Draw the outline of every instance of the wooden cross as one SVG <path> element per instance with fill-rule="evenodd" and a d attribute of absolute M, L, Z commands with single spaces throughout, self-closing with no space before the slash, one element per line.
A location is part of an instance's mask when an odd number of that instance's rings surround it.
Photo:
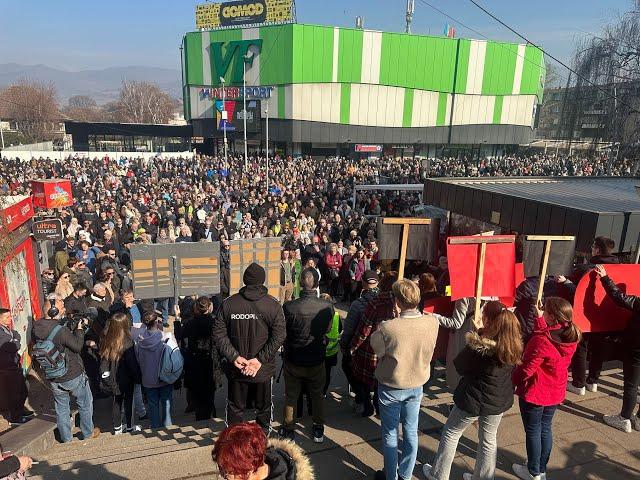
<path fill-rule="evenodd" d="M 476 268 L 477 275 L 476 276 L 475 296 L 474 325 L 476 329 L 482 328 L 481 302 L 486 251 L 486 245 L 489 244 L 515 243 L 515 237 L 508 237 L 479 236 L 475 237 L 463 237 L 459 238 L 453 237 L 449 239 L 449 244 L 455 245 L 472 244 L 480 245 L 480 251 Z"/>
<path fill-rule="evenodd" d="M 526 241 L 545 241 L 545 247 L 542 265 L 539 278 L 539 283 L 536 301 L 536 305 L 538 305 L 542 299 L 544 284 L 544 280 L 546 276 L 550 254 L 551 245 L 553 241 L 575 241 L 575 236 L 560 236 L 538 235 L 526 235 Z"/>
<path fill-rule="evenodd" d="M 404 271 L 406 259 L 409 231 L 411 225 L 427 225 L 431 224 L 431 219 L 421 218 L 411 218 L 389 217 L 383 217 L 383 224 L 390 225 L 402 225 L 402 231 L 400 255 L 398 275 L 398 279 L 404 278 Z"/>

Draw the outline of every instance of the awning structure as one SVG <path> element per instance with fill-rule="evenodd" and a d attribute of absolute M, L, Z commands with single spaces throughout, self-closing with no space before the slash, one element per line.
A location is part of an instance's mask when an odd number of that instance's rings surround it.
<path fill-rule="evenodd" d="M 483 178 L 446 178 L 428 179 L 424 186 L 423 202 L 459 214 L 503 227 L 507 231 L 529 234 L 575 235 L 577 251 L 588 253 L 593 240 L 597 236 L 608 236 L 616 241 L 616 252 L 629 252 L 635 249 L 640 237 L 640 197 L 636 192 L 636 185 L 640 185 L 640 179 L 619 177 L 487 177 Z"/>

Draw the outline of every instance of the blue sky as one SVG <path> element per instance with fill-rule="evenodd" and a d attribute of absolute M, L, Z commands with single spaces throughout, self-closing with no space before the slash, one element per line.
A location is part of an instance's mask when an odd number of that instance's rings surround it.
<path fill-rule="evenodd" d="M 178 48 L 183 33 L 194 29 L 194 7 L 202 1 L 184 0 L 110 0 L 101 2 L 72 0 L 0 0 L 0 63 L 43 64 L 60 69 L 77 70 L 132 65 L 179 68 Z M 630 8 L 632 1 L 625 0 L 481 0 L 482 4 L 515 28 L 563 59 L 570 57 L 575 39 L 586 34 L 597 34 L 603 24 Z M 403 31 L 405 0 L 297 0 L 298 22 L 345 26 L 354 26 L 356 15 L 364 16 L 365 28 L 389 31 Z M 431 4 L 492 39 L 515 40 L 513 35 L 481 12 L 467 0 L 426 0 Z M 480 38 L 477 34 L 448 19 L 419 0 L 415 0 L 416 8 L 413 25 L 413 33 L 440 34 L 447 22 L 452 23 L 461 37 Z"/>

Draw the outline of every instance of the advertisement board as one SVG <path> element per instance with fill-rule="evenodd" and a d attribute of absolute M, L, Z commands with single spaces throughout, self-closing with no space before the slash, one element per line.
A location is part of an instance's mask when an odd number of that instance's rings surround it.
<path fill-rule="evenodd" d="M 222 119 L 223 103 L 220 99 L 214 102 L 215 108 L 217 130 L 221 132 L 226 128 L 227 132 L 243 131 L 244 124 L 243 101 L 225 101 L 224 106 L 227 112 L 227 120 Z M 256 133 L 260 131 L 260 103 L 254 100 L 246 101 L 247 107 L 247 132 Z"/>
<path fill-rule="evenodd" d="M 241 0 L 223 3 L 209 3 L 196 5 L 196 29 L 208 29 L 231 28 L 247 25 L 257 25 L 295 22 L 295 0 Z"/>
<path fill-rule="evenodd" d="M 370 153 L 378 153 L 382 151 L 382 146 L 380 145 L 372 145 L 360 144 L 356 144 L 355 147 L 355 151 L 357 152 Z"/>
<path fill-rule="evenodd" d="M 13 329 L 19 333 L 21 338 L 20 349 L 18 353 L 22 358 L 29 342 L 29 328 L 33 319 L 33 313 L 31 307 L 31 297 L 28 280 L 24 251 L 21 251 L 4 266 L 3 275 L 6 282 L 7 290 L 13 325 Z"/>
<path fill-rule="evenodd" d="M 33 198 L 34 206 L 47 209 L 67 207 L 73 205 L 73 199 L 70 179 L 52 179 L 50 180 L 37 180 L 31 182 L 31 187 L 33 194 Z"/>
<path fill-rule="evenodd" d="M 10 232 L 15 230 L 22 225 L 28 220 L 34 216 L 34 211 L 32 201 L 30 197 L 3 197 L 3 201 L 0 204 L 0 208 L 2 209 L 3 225 Z"/>
<path fill-rule="evenodd" d="M 59 219 L 49 219 L 47 220 L 41 220 L 33 222 L 32 230 L 35 240 L 40 241 L 52 240 L 53 241 L 59 241 L 63 239 L 63 230 L 62 221 Z"/>

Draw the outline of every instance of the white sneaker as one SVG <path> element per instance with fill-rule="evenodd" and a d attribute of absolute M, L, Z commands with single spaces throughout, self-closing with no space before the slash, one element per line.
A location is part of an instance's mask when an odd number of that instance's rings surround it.
<path fill-rule="evenodd" d="M 591 384 L 587 383 L 586 386 L 586 390 L 592 393 L 596 393 L 598 390 L 598 384 L 596 383 Z"/>
<path fill-rule="evenodd" d="M 632 429 L 631 420 L 625 418 L 618 415 L 604 415 L 603 418 L 604 423 L 610 426 L 626 433 L 631 433 Z"/>
<path fill-rule="evenodd" d="M 114 428 L 114 435 L 120 435 L 124 433 L 124 429 L 123 425 L 119 425 L 121 426 Z"/>
<path fill-rule="evenodd" d="M 513 464 L 512 469 L 516 476 L 522 480 L 543 480 L 542 474 L 537 475 L 535 476 L 531 475 L 526 465 Z M 546 474 L 545 477 L 546 479 Z"/>
<path fill-rule="evenodd" d="M 586 394 L 586 390 L 585 387 L 580 387 L 582 388 L 574 387 L 572 383 L 568 383 L 567 386 L 566 390 L 580 396 L 584 396 Z"/>
<path fill-rule="evenodd" d="M 142 431 L 142 429 L 140 425 L 132 425 L 134 426 L 125 428 L 125 432 L 128 433 L 137 433 Z"/>
<path fill-rule="evenodd" d="M 430 464 L 426 463 L 425 463 L 422 468 L 422 471 L 425 477 L 429 480 L 435 480 L 435 476 L 434 478 L 431 474 L 432 467 Z"/>

